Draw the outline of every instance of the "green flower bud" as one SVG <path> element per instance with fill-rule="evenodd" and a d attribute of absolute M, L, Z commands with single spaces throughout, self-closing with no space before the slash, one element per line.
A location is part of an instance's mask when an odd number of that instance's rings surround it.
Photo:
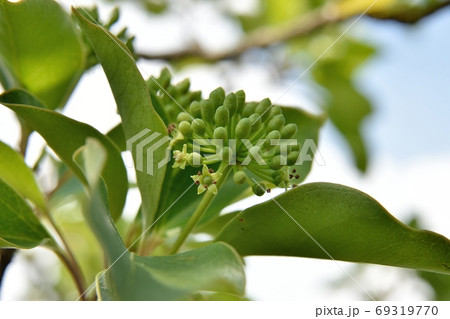
<path fill-rule="evenodd" d="M 237 108 L 238 110 L 242 110 L 244 108 L 245 104 L 245 100 L 246 96 L 244 91 L 242 90 L 240 90 L 235 93 L 237 101 Z"/>
<path fill-rule="evenodd" d="M 199 135 L 203 135 L 205 131 L 205 122 L 201 119 L 197 118 L 193 120 L 191 124 L 191 127 L 194 132 Z"/>
<path fill-rule="evenodd" d="M 201 100 L 201 91 L 193 91 L 188 93 L 188 97 L 190 102 L 195 101 L 197 101 Z"/>
<path fill-rule="evenodd" d="M 213 137 L 214 139 L 227 140 L 227 130 L 223 127 L 218 127 L 214 130 L 213 135 Z"/>
<path fill-rule="evenodd" d="M 266 139 L 263 145 L 266 148 L 271 147 L 277 143 L 281 137 L 280 131 L 274 130 L 272 131 L 271 131 L 266 135 Z"/>
<path fill-rule="evenodd" d="M 168 68 L 163 68 L 161 71 L 160 76 L 156 80 L 159 85 L 158 84 L 158 88 L 160 86 L 165 89 L 167 89 L 168 85 L 170 84 L 171 78 L 172 77 L 170 72 Z"/>
<path fill-rule="evenodd" d="M 222 106 L 225 98 L 225 92 L 223 88 L 222 87 L 218 87 L 210 93 L 209 98 L 213 104 L 214 107 Z"/>
<path fill-rule="evenodd" d="M 290 166 L 296 165 L 295 164 L 299 156 L 299 152 L 297 151 L 292 151 L 294 152 L 290 152 L 287 157 L 287 165 Z"/>
<path fill-rule="evenodd" d="M 193 101 L 190 105 L 189 111 L 191 115 L 195 118 L 197 118 L 201 117 L 201 106 L 199 102 L 197 101 Z"/>
<path fill-rule="evenodd" d="M 243 117 L 249 117 L 256 112 L 255 111 L 255 110 L 258 104 L 255 102 L 250 102 L 246 104 L 243 109 L 242 114 Z"/>
<path fill-rule="evenodd" d="M 236 126 L 235 133 L 236 138 L 241 139 L 246 138 L 249 136 L 251 129 L 251 122 L 249 118 L 242 118 L 238 123 Z"/>
<path fill-rule="evenodd" d="M 174 87 L 169 85 L 169 87 L 164 91 L 160 91 L 162 95 L 162 100 L 165 104 L 170 103 L 172 103 L 174 98 L 177 98 L 176 90 Z"/>
<path fill-rule="evenodd" d="M 183 121 L 191 122 L 192 121 L 192 117 L 187 113 L 186 112 L 182 112 L 178 114 L 177 118 L 177 122 L 181 123 Z"/>
<path fill-rule="evenodd" d="M 172 103 L 168 103 L 170 104 L 167 104 L 165 109 L 166 113 L 170 119 L 176 119 L 177 116 L 179 111 L 179 106 Z"/>
<path fill-rule="evenodd" d="M 275 172 L 272 177 L 273 177 L 273 183 L 277 186 L 278 186 L 283 182 L 283 178 L 282 177 L 279 173 L 280 172 Z"/>
<path fill-rule="evenodd" d="M 188 154 L 187 158 L 188 164 L 194 167 L 197 167 L 202 165 L 203 163 L 203 157 L 198 153 L 195 152 L 193 153 Z"/>
<path fill-rule="evenodd" d="M 175 85 L 176 91 L 177 89 L 178 94 L 184 94 L 188 91 L 190 86 L 190 82 L 189 79 L 185 79 Z"/>
<path fill-rule="evenodd" d="M 212 176 L 205 175 L 207 176 L 204 176 L 202 181 L 204 185 L 211 185 L 213 181 L 214 180 L 210 177 Z"/>
<path fill-rule="evenodd" d="M 189 98 L 187 95 L 183 95 L 178 97 L 177 98 L 177 102 L 184 108 L 186 108 L 189 104 L 190 103 Z"/>
<path fill-rule="evenodd" d="M 227 95 L 223 103 L 223 106 L 227 108 L 229 110 L 229 114 L 232 115 L 236 112 L 237 108 L 237 98 L 235 94 L 233 93 L 231 93 Z"/>
<path fill-rule="evenodd" d="M 156 93 L 160 88 L 157 82 L 159 80 L 151 76 L 150 76 L 146 82 L 147 86 L 148 87 L 150 91 Z"/>
<path fill-rule="evenodd" d="M 272 130 L 274 131 L 270 131 L 266 136 L 266 138 L 270 140 L 274 140 L 278 141 L 281 137 L 281 133 L 277 130 Z"/>
<path fill-rule="evenodd" d="M 297 125 L 293 123 L 289 123 L 291 124 L 287 124 L 281 131 L 281 138 L 284 139 L 288 139 L 292 138 L 296 135 L 297 131 Z"/>
<path fill-rule="evenodd" d="M 282 108 L 279 106 L 275 105 L 273 106 L 272 106 L 269 112 L 270 112 L 269 118 L 273 118 L 275 116 L 279 114 L 282 114 Z"/>
<path fill-rule="evenodd" d="M 211 123 L 214 118 L 215 110 L 215 108 L 213 104 L 210 100 L 202 100 L 201 103 L 201 112 L 202 118 L 203 120 Z"/>
<path fill-rule="evenodd" d="M 286 165 L 287 160 L 286 159 L 285 157 L 281 155 L 276 155 L 278 156 L 273 157 L 270 162 L 269 165 L 271 169 L 277 170 L 281 168 L 282 166 Z"/>
<path fill-rule="evenodd" d="M 230 115 L 230 112 L 228 108 L 224 105 L 217 108 L 216 112 L 214 117 L 216 126 L 221 126 L 225 127 L 228 123 Z"/>
<path fill-rule="evenodd" d="M 260 196 L 264 195 L 267 189 L 267 188 L 264 184 L 260 183 L 255 183 L 252 187 L 252 191 L 253 191 L 255 195 Z"/>
<path fill-rule="evenodd" d="M 281 178 L 285 181 L 287 181 L 289 174 L 288 170 L 280 170 L 279 172 L 281 176 Z"/>
<path fill-rule="evenodd" d="M 271 131 L 274 130 L 281 130 L 285 123 L 285 119 L 283 115 L 282 114 L 278 114 L 270 120 L 267 126 L 267 130 Z"/>
<path fill-rule="evenodd" d="M 108 21 L 104 26 L 105 28 L 109 30 L 111 26 L 117 22 L 120 16 L 120 11 L 118 7 L 115 7 L 111 13 Z"/>
<path fill-rule="evenodd" d="M 249 154 L 260 154 L 261 147 L 256 145 L 251 147 L 250 147 L 248 151 Z"/>
<path fill-rule="evenodd" d="M 268 118 L 270 114 L 268 110 L 271 106 L 272 104 L 269 98 L 265 98 L 258 104 L 255 110 L 255 112 L 262 116 L 262 121 L 264 121 Z"/>
<path fill-rule="evenodd" d="M 228 162 L 229 160 L 230 155 L 232 151 L 230 148 L 231 147 L 225 146 L 225 148 L 224 146 L 220 152 L 220 155 L 223 161 L 224 161 Z"/>
<path fill-rule="evenodd" d="M 179 125 L 179 131 L 185 136 L 189 136 L 192 131 L 191 130 L 191 124 L 187 121 L 181 121 Z"/>
<path fill-rule="evenodd" d="M 300 151 L 300 145 L 298 144 L 294 145 L 292 145 L 288 146 L 288 150 L 289 152 L 296 151 Z"/>
<path fill-rule="evenodd" d="M 273 154 L 273 156 L 278 155 L 280 154 L 281 148 L 279 144 L 278 145 L 274 145 Z"/>
<path fill-rule="evenodd" d="M 246 173 L 242 171 L 239 171 L 234 174 L 233 179 L 236 184 L 241 185 L 245 183 L 247 179 L 247 177 Z"/>
<path fill-rule="evenodd" d="M 249 118 L 252 124 L 251 131 L 252 133 L 258 130 L 261 126 L 261 120 L 260 115 L 253 113 Z"/>

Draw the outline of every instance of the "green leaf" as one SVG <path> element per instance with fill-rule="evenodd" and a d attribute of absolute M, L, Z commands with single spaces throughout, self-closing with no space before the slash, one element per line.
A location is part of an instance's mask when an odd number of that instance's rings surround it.
<path fill-rule="evenodd" d="M 83 174 L 72 158 L 74 152 L 80 147 L 84 145 L 87 137 L 94 137 L 100 141 L 107 151 L 108 159 L 102 173 L 102 175 L 108 188 L 108 193 L 110 200 L 111 212 L 114 219 L 118 218 L 121 214 L 124 206 L 127 192 L 127 176 L 125 167 L 119 151 L 109 139 L 92 127 L 86 124 L 71 119 L 53 111 L 36 107 L 3 102 L 4 95 L 0 95 L 0 102 L 12 110 L 33 129 L 39 133 L 56 153 L 73 171 L 85 184 L 86 180 Z"/>
<path fill-rule="evenodd" d="M 96 287 L 96 291 L 98 299 L 98 301 L 114 301 L 114 297 L 110 294 L 110 289 L 108 286 L 105 275 L 106 271 L 102 271 L 96 275 L 96 281 L 95 279 Z"/>
<path fill-rule="evenodd" d="M 50 240 L 50 236 L 41 224 L 27 203 L 9 186 L 0 178 L 0 247 L 28 248 L 32 248 L 42 244 L 47 240 Z"/>
<path fill-rule="evenodd" d="M 421 278 L 431 286 L 434 292 L 433 300 L 440 301 L 450 301 L 450 276 L 436 273 L 420 271 L 419 270 L 418 274 L 420 278 Z"/>
<path fill-rule="evenodd" d="M 226 224 L 227 224 L 238 215 L 241 211 L 237 211 L 235 212 L 227 213 L 219 216 L 195 228 L 195 233 L 202 233 L 209 234 L 215 237 L 219 234 Z"/>
<path fill-rule="evenodd" d="M 172 256 L 142 257 L 128 252 L 107 271 L 97 275 L 97 293 L 101 300 L 180 300 L 185 299 L 197 291 L 208 291 L 234 295 L 234 297 L 243 296 L 245 289 L 245 279 L 242 261 L 233 248 L 223 243 L 215 243 L 211 245 Z"/>
<path fill-rule="evenodd" d="M 46 210 L 46 202 L 43 195 L 38 186 L 32 171 L 25 163 L 21 155 L 6 144 L 0 141 L 0 178 L 22 196 L 30 200 L 43 212 Z"/>
<path fill-rule="evenodd" d="M 123 127 L 121 123 L 119 123 L 106 134 L 106 136 L 112 140 L 121 152 L 127 151 L 126 150 L 126 141 L 125 136 L 123 131 Z"/>
<path fill-rule="evenodd" d="M 53 109 L 64 105 L 80 77 L 84 68 L 85 56 L 80 37 L 69 16 L 54 0 L 25 0 L 15 3 L 5 0 L 0 0 L 0 82 L 6 90 L 14 88 L 25 88 L 34 94 L 48 106 Z"/>
<path fill-rule="evenodd" d="M 322 59 L 318 62 L 313 71 L 314 79 L 327 90 L 329 94 L 327 99 L 323 107 L 328 114 L 330 120 L 342 135 L 352 151 L 354 160 L 357 167 L 362 172 L 366 171 L 368 163 L 368 156 L 364 138 L 361 133 L 361 127 L 367 116 L 371 114 L 372 108 L 368 99 L 355 87 L 353 78 L 356 70 L 364 62 L 374 53 L 374 49 L 368 45 L 352 39 L 347 39 L 334 48 Z M 318 46 L 317 55 L 322 54 L 324 49 L 329 46 L 328 42 L 321 44 L 326 47 Z M 335 36 L 336 30 L 332 29 L 332 36 Z"/>
<path fill-rule="evenodd" d="M 239 295 L 244 293 L 245 280 L 242 260 L 233 248 L 223 243 L 218 243 L 187 252 L 171 256 L 145 257 L 137 256 L 126 249 L 108 212 L 107 195 L 102 182 L 96 175 L 100 172 L 105 156 L 101 144 L 90 138 L 86 145 L 78 150 L 75 157 L 86 176 L 89 183 L 89 199 L 85 212 L 85 217 L 104 250 L 107 260 L 108 270 L 98 276 L 97 281 L 98 294 L 102 300 L 176 300 L 185 298 L 192 293 L 200 290 L 213 291 Z"/>
<path fill-rule="evenodd" d="M 300 176 L 300 178 L 295 181 L 299 183 L 305 180 L 311 169 L 314 158 L 318 145 L 319 135 L 319 131 L 327 118 L 323 115 L 319 116 L 313 115 L 298 108 L 287 107 L 283 107 L 283 113 L 288 122 L 297 124 L 298 129 L 295 138 L 298 142 L 298 144 L 301 148 L 300 155 L 303 160 L 303 163 L 292 167 L 295 168 Z"/>
<path fill-rule="evenodd" d="M 166 127 L 153 106 L 148 90 L 131 54 L 125 45 L 111 33 L 86 19 L 77 11 L 73 8 L 73 13 L 77 18 L 83 32 L 91 44 L 106 74 L 117 104 L 119 113 L 121 117 L 126 140 L 130 141 L 146 130 L 151 130 L 151 134 L 160 134 L 157 140 L 153 142 L 151 147 L 155 147 L 153 154 L 153 163 L 158 164 L 165 158 L 168 141 L 163 138 L 168 136 Z M 165 174 L 166 165 L 154 170 L 153 175 L 147 173 L 147 171 L 136 170 L 137 180 L 142 197 L 143 227 L 147 228 L 154 220 Z M 150 147 L 139 154 L 132 152 L 135 164 L 138 158 L 147 163 L 148 156 L 147 151 Z M 156 147 L 161 141 L 162 145 Z"/>
<path fill-rule="evenodd" d="M 346 140 L 350 147 L 358 169 L 363 172 L 367 170 L 368 156 L 366 146 L 360 128 L 363 121 L 371 112 L 371 107 L 370 103 L 362 94 L 358 92 L 350 81 L 338 78 L 329 78 L 325 87 L 330 91 L 332 97 L 328 105 L 328 114 L 330 119 Z"/>
<path fill-rule="evenodd" d="M 340 185 L 324 183 L 315 183 L 300 186 L 264 203 L 252 207 L 239 214 L 226 226 L 216 239 L 231 244 L 242 256 L 255 255 L 274 255 L 307 257 L 338 260 L 379 264 L 450 274 L 450 241 L 441 235 L 428 231 L 416 230 L 404 225 L 387 212 L 380 204 L 366 194 L 351 188 Z M 318 244 L 326 250 L 321 249 Z"/>

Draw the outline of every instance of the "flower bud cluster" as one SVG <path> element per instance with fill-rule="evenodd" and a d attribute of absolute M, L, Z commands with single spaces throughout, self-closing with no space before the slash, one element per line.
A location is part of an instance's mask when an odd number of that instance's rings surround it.
<path fill-rule="evenodd" d="M 167 118 L 170 123 L 175 123 L 178 115 L 183 109 L 187 109 L 192 101 L 199 101 L 201 98 L 201 91 L 190 91 L 190 83 L 189 79 L 185 79 L 178 83 L 172 85 L 172 76 L 170 72 L 166 67 L 160 73 L 159 77 L 155 78 L 152 77 L 147 80 L 147 86 L 156 98 L 162 107 Z"/>
<path fill-rule="evenodd" d="M 169 128 L 172 136 L 171 145 L 175 161 L 173 166 L 183 169 L 187 166 L 198 167 L 203 166 L 198 175 L 193 176 L 194 181 L 199 185 L 198 193 L 206 190 L 217 193 L 216 183 L 221 176 L 221 168 L 232 165 L 234 169 L 234 182 L 238 184 L 248 183 L 256 195 L 260 196 L 274 187 L 295 187 L 296 180 L 300 178 L 294 167 L 299 157 L 299 147 L 296 143 L 297 125 L 286 121 L 281 107 L 272 105 L 271 101 L 267 98 L 259 102 L 246 102 L 245 94 L 242 90 L 228 94 L 220 87 L 212 91 L 207 99 L 202 99 L 198 92 L 189 92 L 189 82 L 183 81 L 174 86 L 170 85 L 170 73 L 165 68 L 157 80 L 159 84 L 167 90 L 173 98 L 180 98 L 181 107 L 172 101 L 169 95 L 156 88 L 157 83 L 149 88 L 155 90 L 170 121 Z M 211 178 L 208 166 L 219 163 L 218 172 Z"/>

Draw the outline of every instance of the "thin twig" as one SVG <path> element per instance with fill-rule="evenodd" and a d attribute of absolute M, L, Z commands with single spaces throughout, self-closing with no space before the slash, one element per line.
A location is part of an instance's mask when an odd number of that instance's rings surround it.
<path fill-rule="evenodd" d="M 315 10 L 292 21 L 284 24 L 268 27 L 261 27 L 251 32 L 235 47 L 228 50 L 217 53 L 206 52 L 196 45 L 190 48 L 184 50 L 159 54 L 145 53 L 143 52 L 137 53 L 138 58 L 147 59 L 160 59 L 170 61 L 192 58 L 206 62 L 215 62 L 228 59 L 235 59 L 247 51 L 254 48 L 264 48 L 285 41 L 306 36 L 327 25 L 339 23 L 359 15 L 361 13 L 356 13 L 348 15 L 341 12 L 335 4 L 330 3 L 319 9 Z M 437 3 L 420 11 L 409 8 L 398 12 L 368 12 L 366 15 L 372 18 L 382 20 L 394 20 L 402 23 L 413 24 L 443 8 L 450 5 L 450 0 Z"/>

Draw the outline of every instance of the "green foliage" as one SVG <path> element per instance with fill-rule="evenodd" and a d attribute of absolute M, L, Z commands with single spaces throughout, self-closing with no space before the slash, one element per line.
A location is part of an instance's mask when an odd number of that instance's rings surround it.
<path fill-rule="evenodd" d="M 0 247 L 32 248 L 44 244 L 51 244 L 49 235 L 43 227 L 27 203 L 9 186 L 0 178 L 0 217 L 1 221 L 0 226 Z"/>
<path fill-rule="evenodd" d="M 24 162 L 22 156 L 6 144 L 0 141 L 0 179 L 14 189 L 17 193 L 33 202 L 41 211 L 46 211 L 46 203 L 44 197 L 37 184 L 32 171 L 29 168 Z"/>
<path fill-rule="evenodd" d="M 100 274 L 97 279 L 97 287 L 100 300 L 176 300 L 187 299 L 195 291 L 209 291 L 232 294 L 239 296 L 243 296 L 245 282 L 243 265 L 241 259 L 231 247 L 222 243 L 217 243 L 208 246 L 172 256 L 150 257 L 142 257 L 127 253 L 114 267 L 104 275 Z M 125 259 L 130 264 L 124 264 Z M 118 277 L 114 277 L 116 272 Z"/>
<path fill-rule="evenodd" d="M 52 109 L 63 106 L 67 100 L 81 75 L 85 65 L 85 54 L 81 39 L 68 14 L 55 1 L 41 0 L 24 0 L 17 3 L 12 3 L 6 0 L 0 0 L 0 82 L 5 89 L 22 88 L 29 90 L 44 102 L 46 106 Z"/>
<path fill-rule="evenodd" d="M 333 49 L 329 56 L 320 60 L 314 69 L 313 74 L 317 82 L 327 89 L 329 95 L 323 107 L 327 113 L 331 121 L 343 136 L 351 149 L 357 168 L 363 172 L 367 169 L 368 161 L 367 149 L 366 144 L 361 132 L 361 127 L 364 121 L 371 112 L 372 108 L 369 101 L 358 91 L 353 82 L 353 78 L 355 71 L 359 66 L 363 62 L 373 54 L 373 49 L 368 46 L 352 40 L 348 40 Z M 323 52 L 322 49 L 317 52 Z"/>
<path fill-rule="evenodd" d="M 107 257 L 108 272 L 97 276 L 98 293 L 101 300 L 175 300 L 184 298 L 193 292 L 200 290 L 213 291 L 243 295 L 245 282 L 242 262 L 239 256 L 232 248 L 225 244 L 219 243 L 173 256 L 149 257 L 141 257 L 129 252 L 121 240 L 108 211 L 107 196 L 103 184 L 99 178 L 99 174 L 106 159 L 106 154 L 100 143 L 90 138 L 85 145 L 77 151 L 75 158 L 85 174 L 89 184 L 89 198 L 86 204 L 85 217 L 103 248 Z"/>
<path fill-rule="evenodd" d="M 450 274 L 450 240 L 433 232 L 415 230 L 401 223 L 391 215 L 376 201 L 362 192 L 340 185 L 324 183 L 316 183 L 301 186 L 264 203 L 252 207 L 235 216 L 225 227 L 216 240 L 226 242 L 235 247 L 242 256 L 255 255 L 270 255 L 308 257 L 370 263 L 412 268 L 446 274 Z"/>
<path fill-rule="evenodd" d="M 110 31 L 112 27 L 114 27 L 120 18 L 120 11 L 118 7 L 115 7 L 111 12 L 109 18 L 105 21 L 101 21 L 97 6 L 91 7 L 80 7 L 76 9 L 82 16 L 106 30 Z M 83 38 L 84 44 L 86 48 L 87 53 L 86 64 L 85 68 L 88 69 L 98 63 L 98 58 L 97 60 L 96 54 L 89 41 L 83 33 Z M 119 30 L 115 35 L 118 39 L 122 41 L 132 54 L 134 54 L 134 45 L 133 47 L 134 36 L 129 36 L 127 30 L 127 26 Z"/>
<path fill-rule="evenodd" d="M 152 102 L 145 83 L 141 76 L 130 51 L 120 40 L 103 28 L 90 22 L 73 9 L 73 13 L 77 18 L 84 33 L 89 40 L 107 76 L 115 98 L 122 121 L 123 129 L 127 140 L 135 138 L 146 129 L 150 129 L 154 133 L 158 133 L 162 136 L 167 136 L 167 128 L 153 107 Z M 142 202 L 144 229 L 153 223 L 157 208 L 156 204 L 160 196 L 165 173 L 165 166 L 158 169 L 151 175 L 136 169 L 137 180 L 142 196 Z M 153 163 L 158 163 L 165 158 L 165 147 L 158 147 L 153 154 Z M 147 153 L 143 152 L 140 156 L 143 163 L 147 163 Z M 136 164 L 137 157 L 133 156 Z"/>
<path fill-rule="evenodd" d="M 372 48 L 354 39 L 343 39 L 324 56 L 330 38 L 339 36 L 335 27 L 323 28 L 303 39 L 289 42 L 289 50 L 305 53 L 313 59 L 320 57 L 313 70 L 313 80 L 326 90 L 322 115 L 312 115 L 298 108 L 275 105 L 267 98 L 257 102 L 247 101 L 244 91 L 226 92 L 221 86 L 202 99 L 202 92 L 192 90 L 189 78 L 174 84 L 170 70 L 164 67 L 159 76 L 143 79 L 136 65 L 132 40 L 124 28 L 115 35 L 109 30 L 119 20 L 119 10 L 114 8 L 109 19 L 100 22 L 97 7 L 72 9 L 72 18 L 52 0 L 26 0 L 16 3 L 0 0 L 0 83 L 7 90 L 0 95 L 0 102 L 18 115 L 23 132 L 21 150 L 25 154 L 29 135 L 34 129 L 61 159 L 54 158 L 44 149 L 33 170 L 26 165 L 21 155 L 10 146 L 0 141 L 0 247 L 27 249 L 41 245 L 53 250 L 67 268 L 81 296 L 103 300 L 246 300 L 243 256 L 264 255 L 307 257 L 413 268 L 435 289 L 436 299 L 448 300 L 448 280 L 450 272 L 450 240 L 438 234 L 406 226 L 392 216 L 375 200 L 362 192 L 340 185 L 321 183 L 300 185 L 310 173 L 319 141 L 319 131 L 328 117 L 350 146 L 358 169 L 366 171 L 368 156 L 361 128 L 372 109 L 370 103 L 358 90 L 354 82 L 355 71 L 375 52 Z M 99 62 L 107 76 L 122 121 L 105 135 L 88 125 L 69 118 L 53 110 L 64 105 L 82 73 Z M 280 26 L 281 31 L 292 30 L 291 23 L 300 29 L 311 23 L 317 27 L 329 23 L 323 12 L 326 0 L 283 1 L 264 0 L 257 19 L 242 19 L 245 31 L 265 25 Z M 121 154 L 128 149 L 133 153 L 142 205 L 133 221 L 121 217 L 130 186 Z M 382 1 L 367 13 L 380 18 L 411 12 L 413 20 L 418 8 L 403 1 Z M 43 194 L 34 176 L 34 171 L 40 172 L 48 158 L 58 180 L 54 189 Z M 345 0 L 328 7 L 334 10 L 338 20 L 360 12 L 366 1 Z M 268 201 L 237 212 L 220 214 L 227 206 L 254 195 L 270 197 Z M 151 12 L 160 13 L 173 3 L 164 1 L 140 0 Z M 84 279 L 92 280 L 95 275 L 96 295 L 85 296 Z M 277 186 L 287 191 L 274 198 L 266 194 Z M 200 138 L 211 142 L 194 151 L 194 139 Z M 161 165 L 169 152 L 174 156 L 167 165 Z M 260 155 L 266 162 L 259 163 L 255 154 Z M 272 30 L 267 38 L 279 36 Z M 429 0 L 426 5 L 434 6 L 437 2 Z M 233 150 L 230 138 L 237 144 Z"/>
<path fill-rule="evenodd" d="M 127 192 L 127 177 L 125 167 L 119 152 L 113 143 L 106 137 L 89 125 L 75 121 L 56 112 L 38 107 L 12 103 L 9 97 L 10 91 L 0 95 L 0 102 L 12 110 L 33 129 L 37 131 L 46 141 L 49 145 L 83 182 L 86 182 L 82 173 L 72 159 L 73 154 L 77 149 L 83 145 L 88 137 L 94 137 L 100 140 L 108 152 L 108 160 L 103 170 L 102 175 L 108 187 L 108 191 L 110 198 L 111 211 L 115 219 L 121 215 Z"/>
<path fill-rule="evenodd" d="M 440 301 L 450 301 L 450 276 L 437 273 L 421 271 L 419 273 L 419 277 L 425 280 L 433 289 L 434 293 L 433 300 Z"/>

